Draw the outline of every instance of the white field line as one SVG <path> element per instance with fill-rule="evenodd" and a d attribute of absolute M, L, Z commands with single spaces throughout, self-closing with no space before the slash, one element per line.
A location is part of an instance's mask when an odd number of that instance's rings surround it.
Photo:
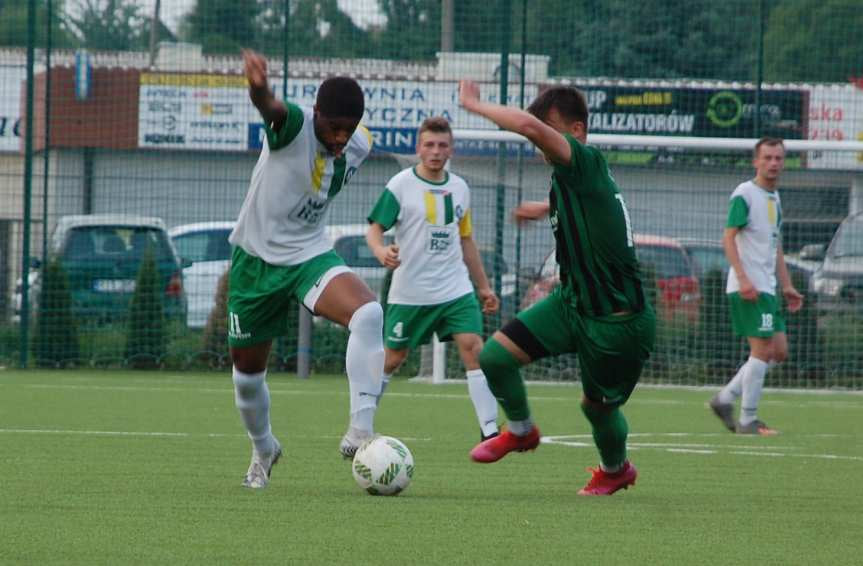
<path fill-rule="evenodd" d="M 184 387 L 163 386 L 111 385 L 79 384 L 81 385 L 49 383 L 5 384 L 0 380 L 0 385 L 37 389 L 152 392 L 183 392 L 188 391 L 199 393 L 233 395 L 233 388 L 229 385 L 220 388 L 208 387 L 196 387 L 194 383 L 187 380 L 176 383 Z M 798 402 L 766 398 L 761 401 L 762 405 L 773 405 L 797 408 L 803 408 L 815 406 L 839 409 L 863 409 L 863 403 L 853 401 L 812 399 Z M 348 395 L 347 388 L 340 392 L 332 391 L 289 389 L 280 389 L 278 383 L 270 383 L 270 395 L 325 396 L 343 397 Z M 628 401 L 627 405 L 643 405 L 678 406 L 706 404 L 706 400 L 643 399 L 636 395 Z M 389 397 L 441 399 L 462 399 L 468 397 L 467 392 L 461 393 L 406 393 L 391 391 L 385 395 Z M 573 402 L 577 403 L 581 400 L 576 396 L 564 396 L 530 395 L 530 401 Z"/>
<path fill-rule="evenodd" d="M 783 457 L 853 461 L 863 462 L 863 456 L 850 456 L 834 454 L 804 454 L 791 452 L 800 449 L 794 446 L 729 445 L 725 444 L 693 443 L 676 443 L 638 442 L 628 442 L 627 447 L 632 450 L 658 450 L 673 453 L 712 455 L 725 453 L 734 455 L 778 458 Z M 576 448 L 586 448 L 595 449 L 594 443 L 576 440 L 582 438 L 589 439 L 590 435 L 576 434 L 578 435 L 543 436 L 541 440 L 542 444 L 553 444 Z M 687 436 L 715 436 L 711 434 L 670 433 L 641 433 L 640 435 L 632 434 L 630 438 L 639 436 L 643 437 L 658 436 L 674 437 Z M 790 452 L 780 452 L 786 450 Z"/>
<path fill-rule="evenodd" d="M 198 433 L 176 432 L 142 431 L 115 431 L 93 430 L 63 429 L 12 428 L 11 428 L 0 428 L 0 434 L 32 434 L 55 435 L 90 436 L 121 437 L 191 438 L 247 438 L 246 433 Z M 305 435 L 292 434 L 289 438 L 298 439 L 327 440 L 343 438 L 341 435 Z M 402 441 L 431 441 L 431 437 L 420 437 L 398 436 Z"/>

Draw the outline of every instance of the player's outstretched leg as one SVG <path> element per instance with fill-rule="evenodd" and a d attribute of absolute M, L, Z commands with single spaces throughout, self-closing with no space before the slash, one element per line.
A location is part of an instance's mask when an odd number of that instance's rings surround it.
<path fill-rule="evenodd" d="M 524 384 L 519 371 L 520 364 L 513 354 L 492 337 L 485 345 L 480 355 L 480 365 L 487 379 L 489 387 L 501 405 L 509 421 L 509 426 L 497 436 L 484 441 L 474 447 L 470 454 L 471 460 L 481 463 L 490 463 L 499 460 L 511 452 L 533 450 L 540 444 L 540 432 L 531 419 Z"/>

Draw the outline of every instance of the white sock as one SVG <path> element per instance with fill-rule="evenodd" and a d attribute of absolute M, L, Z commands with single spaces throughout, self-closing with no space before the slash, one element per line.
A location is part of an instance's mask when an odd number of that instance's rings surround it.
<path fill-rule="evenodd" d="M 377 400 L 377 406 L 379 406 L 381 400 L 388 386 L 390 380 L 393 374 L 384 373 L 381 383 L 381 390 Z"/>
<path fill-rule="evenodd" d="M 350 396 L 350 418 L 351 426 L 364 432 L 373 433 L 374 414 L 381 391 L 385 356 L 383 342 L 383 310 L 379 303 L 371 302 L 363 305 L 355 311 L 348 325 L 350 333 L 346 353 L 346 370 L 349 382 Z"/>
<path fill-rule="evenodd" d="M 514 435 L 519 436 L 527 436 L 530 432 L 534 425 L 532 420 L 533 419 L 529 418 L 525 420 L 513 421 L 509 421 L 508 428 Z"/>
<path fill-rule="evenodd" d="M 768 366 L 768 363 L 756 358 L 750 356 L 747 365 L 747 372 L 743 379 L 743 389 L 741 401 L 740 423 L 743 425 L 749 424 L 757 419 L 757 411 Z"/>
<path fill-rule="evenodd" d="M 497 420 L 498 416 L 498 406 L 497 401 L 489 388 L 485 375 L 481 369 L 475 369 L 466 371 L 469 394 L 476 413 L 481 431 L 485 437 L 498 432 Z"/>
<path fill-rule="evenodd" d="M 748 359 L 738 370 L 734 377 L 721 389 L 717 397 L 720 403 L 727 404 L 733 404 L 742 393 L 743 383 L 743 378 L 746 373 Z"/>
<path fill-rule="evenodd" d="M 274 447 L 269 415 L 270 397 L 266 380 L 266 370 L 260 373 L 248 374 L 241 372 L 234 366 L 233 371 L 233 379 L 235 394 L 235 405 L 239 410 L 248 434 L 253 444 L 256 453 L 267 456 L 272 453 Z"/>

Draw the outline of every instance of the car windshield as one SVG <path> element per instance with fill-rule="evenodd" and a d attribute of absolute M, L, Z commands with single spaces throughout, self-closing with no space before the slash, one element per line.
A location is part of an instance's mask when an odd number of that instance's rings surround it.
<path fill-rule="evenodd" d="M 228 239 L 231 229 L 214 229 L 178 235 L 173 238 L 174 243 L 180 256 L 193 262 L 212 261 L 225 261 L 231 259 L 231 246 Z"/>
<path fill-rule="evenodd" d="M 837 235 L 836 240 L 831 247 L 831 255 L 835 257 L 863 256 L 863 218 L 859 218 L 852 221 L 843 223 Z"/>
<path fill-rule="evenodd" d="M 114 261 L 129 260 L 140 261 L 148 247 L 153 249 L 157 261 L 174 261 L 173 252 L 163 231 L 153 227 L 123 226 L 83 226 L 71 229 L 62 252 L 63 260 L 109 260 Z"/>
<path fill-rule="evenodd" d="M 691 277 L 691 272 L 689 264 L 682 250 L 677 248 L 664 246 L 648 245 L 640 245 L 637 249 L 637 255 L 639 262 L 643 265 L 652 267 L 657 278 L 666 279 L 684 277 Z"/>
<path fill-rule="evenodd" d="M 694 262 L 697 269 L 700 274 L 706 274 L 712 271 L 725 271 L 728 266 L 723 249 L 714 247 L 688 247 L 687 249 L 689 256 Z"/>

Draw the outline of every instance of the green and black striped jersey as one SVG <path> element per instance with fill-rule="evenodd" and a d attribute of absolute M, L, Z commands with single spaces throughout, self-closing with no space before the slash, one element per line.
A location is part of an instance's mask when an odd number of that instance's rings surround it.
<path fill-rule="evenodd" d="M 573 299 L 579 312 L 587 316 L 600 317 L 620 312 L 638 312 L 644 309 L 646 300 L 635 250 L 631 225 L 626 205 L 600 151 L 593 147 L 583 145 L 570 135 L 566 135 L 572 152 L 571 162 L 566 165 L 555 164 L 552 177 L 550 196 L 550 219 L 556 242 L 556 259 L 560 266 L 562 290 Z"/>

